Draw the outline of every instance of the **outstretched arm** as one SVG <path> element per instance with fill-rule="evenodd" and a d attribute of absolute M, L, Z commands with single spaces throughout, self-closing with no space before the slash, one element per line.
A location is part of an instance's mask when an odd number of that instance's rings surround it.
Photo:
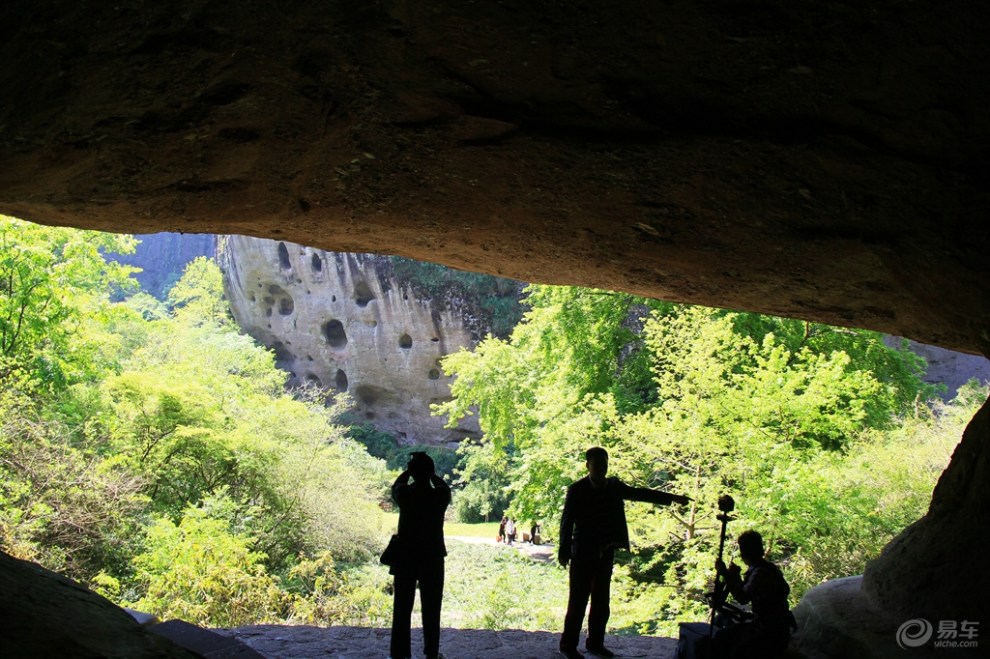
<path fill-rule="evenodd" d="M 627 500 L 642 501 L 661 505 L 686 504 L 692 500 L 687 496 L 663 492 L 659 490 L 648 488 L 631 487 L 619 481 L 620 493 L 621 498 Z"/>

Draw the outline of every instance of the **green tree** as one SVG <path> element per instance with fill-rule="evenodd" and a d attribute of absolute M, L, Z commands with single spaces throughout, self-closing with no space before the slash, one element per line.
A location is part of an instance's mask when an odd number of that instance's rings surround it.
<path fill-rule="evenodd" d="M 110 294 L 113 288 L 131 289 L 135 283 L 128 277 L 135 269 L 107 261 L 102 257 L 105 252 L 131 253 L 136 243 L 132 237 L 38 225 L 0 215 L 0 381 L 21 367 L 50 392 L 100 372 L 112 358 L 103 345 L 84 331 L 85 314 L 98 314 L 110 306 Z"/>
<path fill-rule="evenodd" d="M 273 622 L 281 617 L 285 599 L 275 579 L 268 575 L 263 564 L 264 555 L 251 549 L 254 542 L 252 538 L 232 532 L 226 521 L 209 517 L 202 509 L 191 507 L 184 510 L 178 525 L 167 518 L 160 518 L 148 528 L 145 551 L 134 558 L 136 580 L 144 594 L 131 605 L 140 610 L 153 613 L 162 619 L 177 618 L 213 627 L 230 627 L 261 622 Z"/>

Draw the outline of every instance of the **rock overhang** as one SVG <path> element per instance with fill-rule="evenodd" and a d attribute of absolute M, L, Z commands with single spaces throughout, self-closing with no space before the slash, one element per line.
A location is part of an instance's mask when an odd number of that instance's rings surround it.
<path fill-rule="evenodd" d="M 50 0 L 3 9 L 1 37 L 0 211 L 34 221 L 120 231 L 237 233 L 282 239 L 332 250 L 398 254 L 525 280 L 620 289 L 666 299 L 751 310 L 876 329 L 968 352 L 990 352 L 990 225 L 987 221 L 988 70 L 987 9 L 964 1 L 944 4 L 738 1 L 479 3 L 426 0 L 416 3 L 295 2 L 275 5 L 187 0 L 157 5 Z"/>

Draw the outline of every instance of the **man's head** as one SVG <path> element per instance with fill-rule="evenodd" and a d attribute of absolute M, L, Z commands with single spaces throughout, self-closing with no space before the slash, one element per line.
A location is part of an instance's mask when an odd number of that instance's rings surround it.
<path fill-rule="evenodd" d="M 421 451 L 417 451 L 412 453 L 407 466 L 408 470 L 413 478 L 418 482 L 427 482 L 431 476 L 435 474 L 435 467 L 434 462 L 430 456 L 426 453 Z"/>
<path fill-rule="evenodd" d="M 740 557 L 748 566 L 763 558 L 765 551 L 762 537 L 756 530 L 749 530 L 742 533 L 738 539 L 738 544 L 740 553 Z"/>
<path fill-rule="evenodd" d="M 599 484 L 603 482 L 606 477 L 608 469 L 608 453 L 603 447 L 591 447 L 586 452 L 586 463 L 589 475 L 594 483 Z"/>

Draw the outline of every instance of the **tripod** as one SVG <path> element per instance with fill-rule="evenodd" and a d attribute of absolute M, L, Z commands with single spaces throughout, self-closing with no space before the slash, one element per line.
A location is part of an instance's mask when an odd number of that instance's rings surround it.
<path fill-rule="evenodd" d="M 709 640 L 714 634 L 716 615 L 726 604 L 728 593 L 727 585 L 718 570 L 716 570 L 713 592 L 709 594 L 708 598 L 711 609 L 709 629 Z M 734 499 L 729 495 L 724 495 L 719 498 L 718 503 L 720 514 L 716 517 L 721 523 L 718 557 L 718 561 L 722 561 L 728 522 L 736 519 L 728 514 L 734 510 Z"/>

